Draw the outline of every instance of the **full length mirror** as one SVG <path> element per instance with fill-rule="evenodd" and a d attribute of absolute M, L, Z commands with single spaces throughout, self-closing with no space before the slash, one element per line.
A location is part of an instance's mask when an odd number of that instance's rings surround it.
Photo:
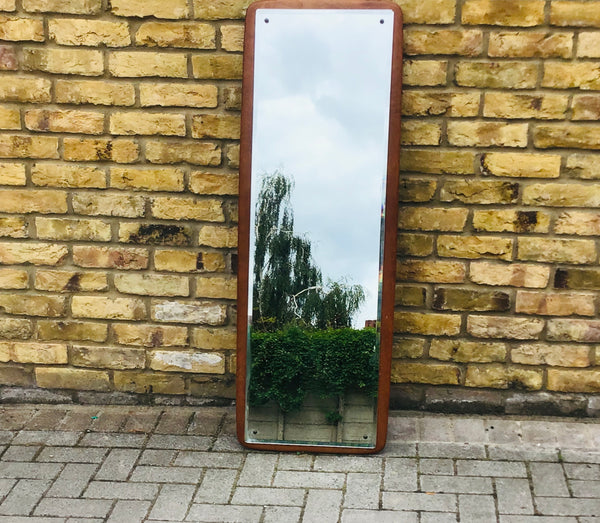
<path fill-rule="evenodd" d="M 255 448 L 279 448 L 366 452 L 378 451 L 385 442 L 393 313 L 401 55 L 401 13 L 397 6 L 383 1 L 320 3 L 301 2 L 302 8 L 289 1 L 262 0 L 249 7 L 246 24 L 240 176 L 240 221 L 238 309 L 238 437 L 243 444 Z"/>

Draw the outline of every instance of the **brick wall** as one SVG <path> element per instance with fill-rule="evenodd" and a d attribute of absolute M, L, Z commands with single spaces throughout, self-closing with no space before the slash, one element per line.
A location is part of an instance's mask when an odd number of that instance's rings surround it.
<path fill-rule="evenodd" d="M 0 0 L 0 395 L 0 400 L 77 401 L 85 402 L 194 401 L 234 397 L 237 186 L 241 61 L 245 0 Z M 399 255 L 393 374 L 395 404 L 433 407 L 450 400 L 510 410 L 507 405 L 569 404 L 563 411 L 600 412 L 600 348 L 598 238 L 600 231 L 600 164 L 594 151 L 600 148 L 600 52 L 600 1 L 518 0 L 400 0 L 405 14 L 405 77 Z"/>

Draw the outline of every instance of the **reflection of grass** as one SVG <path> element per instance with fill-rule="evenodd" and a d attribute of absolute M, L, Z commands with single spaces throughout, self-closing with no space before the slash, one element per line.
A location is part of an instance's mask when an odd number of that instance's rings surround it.
<path fill-rule="evenodd" d="M 251 364 L 248 395 L 249 406 L 260 406 L 272 400 L 278 403 L 282 411 L 287 412 L 300 409 L 307 394 L 312 393 L 322 398 L 338 398 L 348 392 L 361 392 L 373 396 L 377 395 L 378 375 L 377 335 L 374 327 L 358 330 L 349 328 L 320 330 L 303 330 L 297 327 L 288 327 L 274 332 L 251 332 L 250 344 L 251 348 Z M 339 416 L 330 422 L 339 421 Z M 331 417 L 335 417 L 335 413 L 330 413 Z"/>

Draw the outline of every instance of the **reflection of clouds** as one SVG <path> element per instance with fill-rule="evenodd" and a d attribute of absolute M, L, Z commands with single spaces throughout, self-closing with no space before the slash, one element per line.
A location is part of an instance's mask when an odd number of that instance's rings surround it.
<path fill-rule="evenodd" d="M 346 280 L 348 284 L 361 284 L 368 298 L 355 324 L 362 327 L 365 319 L 375 319 L 377 312 L 382 186 L 387 167 L 387 143 L 393 15 L 391 11 L 287 10 L 268 10 L 269 25 L 258 10 L 257 17 L 255 61 L 255 88 L 252 169 L 253 173 L 253 195 L 257 194 L 260 173 L 283 168 L 283 172 L 296 181 L 292 199 L 296 234 L 309 234 L 313 247 L 314 259 L 323 272 L 324 279 Z M 378 23 L 383 17 L 387 24 Z"/>

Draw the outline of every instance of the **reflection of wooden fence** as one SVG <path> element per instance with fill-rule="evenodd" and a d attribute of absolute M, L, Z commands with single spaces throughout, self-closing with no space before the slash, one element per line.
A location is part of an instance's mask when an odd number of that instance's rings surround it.
<path fill-rule="evenodd" d="M 313 395 L 307 397 L 301 410 L 284 414 L 274 402 L 260 407 L 249 407 L 247 418 L 247 437 L 249 441 L 323 444 L 358 445 L 374 446 L 376 434 L 376 399 L 362 394 L 348 394 L 338 400 L 331 398 L 319 398 Z M 327 421 L 327 412 L 337 411 L 343 417 L 336 425 Z"/>

